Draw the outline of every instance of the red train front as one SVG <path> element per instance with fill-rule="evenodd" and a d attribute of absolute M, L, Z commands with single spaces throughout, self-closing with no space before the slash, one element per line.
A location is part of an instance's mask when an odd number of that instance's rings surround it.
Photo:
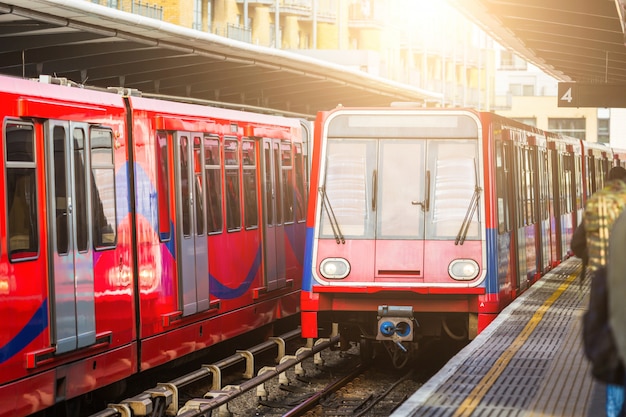
<path fill-rule="evenodd" d="M 302 299 L 302 331 L 304 337 L 318 337 L 320 327 L 329 332 L 335 322 L 344 340 L 361 342 L 361 352 L 370 355 L 372 346 L 384 345 L 398 367 L 403 365 L 418 349 L 418 343 L 431 338 L 473 339 L 509 303 L 551 267 L 567 257 L 568 240 L 582 201 L 581 146 L 548 147 L 549 141 L 558 142 L 560 137 L 492 114 L 460 109 L 422 109 L 394 107 L 377 109 L 341 108 L 319 114 L 315 125 Z M 558 223 L 563 240 L 555 243 L 553 229 Z"/>
<path fill-rule="evenodd" d="M 126 95 L 4 77 L 0 77 L 2 132 L 0 167 L 0 201 L 7 202 L 0 216 L 0 315 L 5 318 L 0 331 L 0 416 L 24 416 L 62 403 L 55 415 L 78 415 L 82 396 L 102 387 L 122 385 L 126 378 L 297 313 L 303 259 L 305 186 L 303 130 L 299 120 Z"/>

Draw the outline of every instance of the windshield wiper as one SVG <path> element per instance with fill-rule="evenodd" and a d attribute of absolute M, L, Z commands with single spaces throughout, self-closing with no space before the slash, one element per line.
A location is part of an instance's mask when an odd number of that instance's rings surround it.
<path fill-rule="evenodd" d="M 337 244 L 345 244 L 345 239 L 340 229 L 339 224 L 333 210 L 329 199 L 324 187 L 320 187 L 319 189 L 322 199 L 323 206 L 326 212 Z"/>
<path fill-rule="evenodd" d="M 467 235 L 471 221 L 476 210 L 478 206 L 479 198 L 482 188 L 475 184 L 474 192 L 470 201 L 466 214 L 464 218 L 460 229 L 455 240 L 455 245 L 463 245 Z M 476 170 L 476 163 L 474 159 L 475 175 L 475 183 L 478 184 L 478 176 Z"/>

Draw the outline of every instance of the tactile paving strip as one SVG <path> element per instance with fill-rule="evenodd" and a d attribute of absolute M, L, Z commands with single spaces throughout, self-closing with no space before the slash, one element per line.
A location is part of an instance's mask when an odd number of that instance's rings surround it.
<path fill-rule="evenodd" d="M 459 365 L 455 372 L 432 393 L 422 405 L 412 411 L 410 415 L 440 417 L 454 416 L 507 417 L 550 416 L 585 416 L 591 396 L 591 377 L 580 346 L 580 317 L 585 308 L 589 283 L 587 277 L 581 286 L 577 277 L 545 311 L 537 325 L 490 386 L 484 387 L 485 391 L 473 412 L 464 413 L 459 408 L 492 368 L 511 346 L 533 316 L 566 280 L 580 269 L 580 261 L 572 258 L 548 274 L 536 285 L 527 291 L 523 303 L 517 305 L 489 336 L 487 340 Z"/>

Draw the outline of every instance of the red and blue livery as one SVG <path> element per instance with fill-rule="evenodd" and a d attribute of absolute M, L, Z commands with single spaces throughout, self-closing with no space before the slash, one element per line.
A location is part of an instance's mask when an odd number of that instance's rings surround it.
<path fill-rule="evenodd" d="M 545 273 L 568 257 L 572 231 L 581 219 L 585 198 L 602 185 L 610 166 L 623 163 L 609 147 L 551 133 L 490 113 L 464 109 L 418 108 L 400 106 L 385 108 L 341 108 L 319 114 L 315 122 L 301 311 L 303 337 L 314 337 L 337 328 L 345 341 L 361 343 L 361 353 L 369 357 L 377 346 L 383 345 L 399 368 L 418 352 L 418 344 L 434 338 L 473 339 L 499 312 Z"/>
<path fill-rule="evenodd" d="M 25 416 L 64 403 L 72 411 L 84 395 L 111 384 L 122 384 L 128 378 L 286 317 L 297 317 L 302 272 L 306 191 L 306 125 L 296 119 L 144 97 L 131 90 L 104 91 L 70 86 L 67 81 L 44 77 L 41 82 L 0 76 L 0 115 L 2 124 L 0 170 L 0 201 L 4 202 L 0 217 L 0 314 L 4 319 L 0 331 L 0 416 Z"/>

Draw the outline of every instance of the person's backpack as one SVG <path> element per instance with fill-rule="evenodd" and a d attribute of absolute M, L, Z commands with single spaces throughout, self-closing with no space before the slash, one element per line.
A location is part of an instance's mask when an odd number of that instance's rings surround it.
<path fill-rule="evenodd" d="M 620 385 L 624 382 L 624 368 L 618 355 L 609 323 L 608 310 L 608 301 L 606 269 L 600 268 L 592 274 L 590 290 L 589 307 L 583 318 L 582 335 L 585 355 L 591 364 L 593 377 L 604 383 Z"/>

